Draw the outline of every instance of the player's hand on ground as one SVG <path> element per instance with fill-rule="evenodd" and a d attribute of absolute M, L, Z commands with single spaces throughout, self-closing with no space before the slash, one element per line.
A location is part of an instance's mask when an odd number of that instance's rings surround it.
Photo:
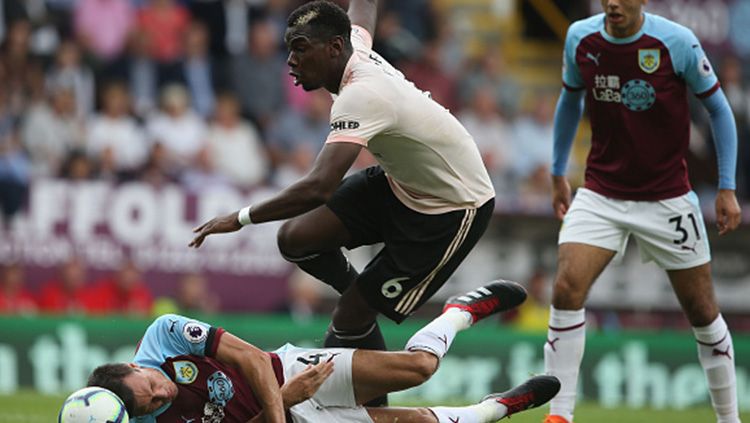
<path fill-rule="evenodd" d="M 193 229 L 193 232 L 197 234 L 193 240 L 189 243 L 189 247 L 197 248 L 201 246 L 206 236 L 211 234 L 233 232 L 242 228 L 242 225 L 238 222 L 237 211 L 225 216 L 215 218 Z"/>
<path fill-rule="evenodd" d="M 330 362 L 322 362 L 316 365 L 310 365 L 302 372 L 293 377 L 282 386 L 281 391 L 285 409 L 287 409 L 312 397 L 332 373 L 334 364 L 331 360 Z"/>
<path fill-rule="evenodd" d="M 735 195 L 735 191 L 733 190 L 720 189 L 716 198 L 716 214 L 717 226 L 719 230 L 719 235 L 723 235 L 737 228 L 741 220 L 741 210 Z"/>
<path fill-rule="evenodd" d="M 567 212 L 571 201 L 571 187 L 566 177 L 560 176 L 552 175 L 552 205 L 555 216 L 559 219 L 562 220 L 564 216 Z"/>

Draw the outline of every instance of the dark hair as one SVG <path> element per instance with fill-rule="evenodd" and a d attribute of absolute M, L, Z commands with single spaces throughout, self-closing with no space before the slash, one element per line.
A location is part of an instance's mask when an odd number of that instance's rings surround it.
<path fill-rule="evenodd" d="M 316 0 L 302 5 L 293 11 L 288 18 L 286 27 L 291 28 L 299 26 L 307 26 L 312 30 L 312 35 L 321 40 L 327 41 L 335 36 L 339 36 L 343 37 L 345 41 L 350 42 L 351 22 L 347 14 L 341 7 L 336 4 L 326 0 Z"/>
<path fill-rule="evenodd" d="M 87 382 L 87 386 L 96 386 L 108 389 L 118 396 L 123 402 L 130 417 L 133 419 L 135 410 L 135 398 L 132 389 L 123 383 L 123 379 L 135 371 L 132 367 L 124 363 L 112 363 L 102 365 L 96 368 L 89 377 Z"/>

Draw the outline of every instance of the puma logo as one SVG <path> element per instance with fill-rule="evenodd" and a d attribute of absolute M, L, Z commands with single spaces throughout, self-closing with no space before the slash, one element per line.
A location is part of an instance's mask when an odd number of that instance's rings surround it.
<path fill-rule="evenodd" d="M 195 422 L 196 419 L 194 418 L 190 418 L 190 419 L 185 417 L 181 415 L 180 417 L 182 418 L 184 422 L 182 423 L 191 423 Z"/>
<path fill-rule="evenodd" d="M 169 332 L 172 333 L 174 332 L 175 325 L 178 323 L 178 320 L 168 319 L 170 323 Z"/>
<path fill-rule="evenodd" d="M 691 251 L 695 254 L 697 254 L 697 250 L 696 249 L 697 244 L 695 241 L 692 246 L 681 245 L 681 250 L 690 251 Z"/>
<path fill-rule="evenodd" d="M 725 351 L 722 351 L 716 348 L 714 348 L 712 352 L 712 356 L 725 356 L 729 359 L 731 360 L 732 358 L 730 352 L 730 346 L 727 346 Z"/>
<path fill-rule="evenodd" d="M 595 57 L 592 53 L 588 52 L 586 53 L 586 57 L 592 61 L 598 66 L 599 66 L 599 58 L 601 54 L 602 53 L 597 53 L 597 55 Z"/>
<path fill-rule="evenodd" d="M 557 351 L 555 345 L 556 342 L 560 340 L 560 338 L 558 337 L 551 340 L 547 339 L 547 345 L 548 343 L 554 352 L 556 352 Z"/>

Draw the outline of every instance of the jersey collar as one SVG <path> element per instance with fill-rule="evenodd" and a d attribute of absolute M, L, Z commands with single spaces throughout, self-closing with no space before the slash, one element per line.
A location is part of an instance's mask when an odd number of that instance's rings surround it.
<path fill-rule="evenodd" d="M 606 14 L 604 14 L 603 21 L 604 23 L 600 32 L 603 38 L 607 41 L 614 44 L 626 44 L 631 43 L 639 39 L 643 34 L 649 21 L 649 14 L 644 12 L 644 20 L 642 25 L 639 31 L 633 35 L 625 38 L 618 38 L 611 35 L 606 31 Z"/>

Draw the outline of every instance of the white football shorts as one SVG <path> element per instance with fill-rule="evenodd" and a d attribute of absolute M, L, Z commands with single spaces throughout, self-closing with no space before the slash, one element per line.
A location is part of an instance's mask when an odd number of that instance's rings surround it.
<path fill-rule="evenodd" d="M 559 235 L 558 244 L 569 243 L 582 243 L 615 251 L 621 256 L 624 252 L 630 234 L 634 237 L 639 247 L 641 257 L 644 262 L 652 260 L 664 270 L 675 270 L 692 268 L 709 262 L 711 258 L 706 230 L 697 196 L 693 191 L 678 197 L 656 201 L 634 201 L 611 199 L 585 188 L 580 188 L 563 220 Z"/>
<path fill-rule="evenodd" d="M 274 352 L 279 356 L 282 363 L 285 382 L 303 371 L 311 364 L 316 364 L 322 361 L 334 361 L 334 371 L 321 386 L 312 398 L 296 405 L 291 408 L 290 412 L 295 423 L 316 423 L 320 422 L 341 423 L 374 423 L 365 408 L 356 404 L 352 379 L 352 360 L 354 349 L 338 348 L 316 349 L 295 347 L 289 343 Z"/>

